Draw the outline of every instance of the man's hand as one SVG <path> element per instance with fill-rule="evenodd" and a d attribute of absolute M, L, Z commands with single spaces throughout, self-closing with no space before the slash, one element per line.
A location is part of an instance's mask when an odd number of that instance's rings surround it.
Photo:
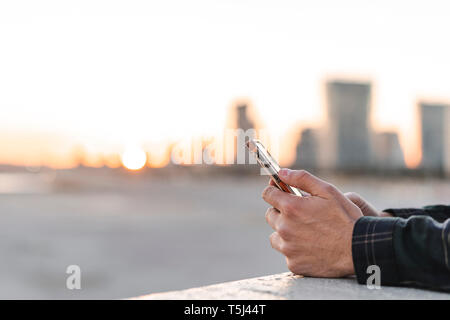
<path fill-rule="evenodd" d="M 285 255 L 289 270 L 296 274 L 318 277 L 341 277 L 354 274 L 351 248 L 353 228 L 355 221 L 362 216 L 361 210 L 334 186 L 318 178 L 303 170 L 295 170 L 282 169 L 279 173 L 280 179 L 289 185 L 299 188 L 309 193 L 309 196 L 300 197 L 281 191 L 272 185 L 265 188 L 262 195 L 263 199 L 274 207 L 267 210 L 266 215 L 266 220 L 275 231 L 270 237 L 272 247 Z"/>
<path fill-rule="evenodd" d="M 391 217 L 393 216 L 389 213 L 385 212 L 381 212 L 377 210 L 369 203 L 358 194 L 353 192 L 349 192 L 345 193 L 346 197 L 359 207 L 362 212 L 364 216 L 386 217 Z"/>

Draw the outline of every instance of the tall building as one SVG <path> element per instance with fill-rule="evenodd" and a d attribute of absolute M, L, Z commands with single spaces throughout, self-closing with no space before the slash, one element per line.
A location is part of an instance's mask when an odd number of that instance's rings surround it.
<path fill-rule="evenodd" d="M 371 91 L 371 87 L 370 83 L 361 83 L 341 81 L 332 81 L 327 83 L 326 87 L 328 111 L 328 126 L 326 132 L 322 137 L 324 148 L 321 158 L 321 165 L 326 168 L 333 169 L 341 169 L 349 171 L 354 170 L 364 170 L 369 168 L 373 165 L 371 154 L 371 131 L 369 126 L 369 122 Z"/>
<path fill-rule="evenodd" d="M 318 167 L 319 140 L 317 130 L 309 128 L 302 130 L 300 140 L 297 145 L 296 152 L 296 159 L 294 165 L 296 168 L 309 169 L 313 169 Z"/>
<path fill-rule="evenodd" d="M 375 161 L 376 168 L 381 170 L 388 171 L 405 169 L 405 164 L 403 152 L 399 143 L 398 134 L 394 132 L 383 132 L 374 134 L 373 138 L 373 153 Z"/>
<path fill-rule="evenodd" d="M 450 172 L 450 139 L 449 135 L 450 131 L 449 126 L 449 106 L 442 104 L 420 103 L 419 108 L 421 121 L 422 151 L 422 159 L 421 168 L 428 172 L 442 174 Z"/>
<path fill-rule="evenodd" d="M 250 119 L 248 115 L 248 106 L 245 104 L 241 104 L 243 105 L 239 105 L 236 107 L 237 115 L 237 120 L 236 118 L 237 124 L 237 128 L 239 128 L 243 130 L 243 131 L 247 131 L 248 129 L 252 129 L 254 128 L 254 124 Z"/>
<path fill-rule="evenodd" d="M 256 161 L 245 146 L 246 142 L 250 139 L 256 138 L 256 134 L 254 126 L 254 122 L 250 118 L 248 112 L 248 106 L 245 104 L 240 104 L 236 106 L 236 129 L 238 129 L 235 134 L 236 134 L 235 143 L 235 163 L 242 164 L 248 164 Z"/>

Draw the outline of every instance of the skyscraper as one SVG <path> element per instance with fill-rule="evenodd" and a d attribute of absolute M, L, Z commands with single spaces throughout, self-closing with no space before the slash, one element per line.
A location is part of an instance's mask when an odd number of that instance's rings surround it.
<path fill-rule="evenodd" d="M 421 121 L 422 145 L 422 159 L 421 168 L 428 172 L 443 174 L 450 171 L 450 167 L 449 163 L 450 159 L 449 148 L 450 150 L 449 125 L 449 106 L 444 104 L 420 103 L 419 108 Z"/>
<path fill-rule="evenodd" d="M 369 122 L 371 90 L 371 83 L 362 83 L 339 81 L 332 81 L 327 83 L 328 126 L 326 134 L 323 136 L 325 148 L 322 158 L 322 165 L 327 168 L 333 169 L 356 170 L 362 170 L 367 169 L 372 166 L 371 155 L 371 144 Z"/>
<path fill-rule="evenodd" d="M 372 154 L 376 162 L 375 164 L 377 169 L 386 171 L 399 170 L 405 169 L 405 164 L 404 157 L 399 141 L 397 133 L 393 132 L 383 132 L 379 133 L 373 133 L 373 150 Z"/>
<path fill-rule="evenodd" d="M 245 104 L 241 104 L 236 107 L 237 114 L 237 118 L 236 120 L 237 124 L 237 128 L 244 130 L 242 131 L 246 131 L 250 129 L 254 129 L 254 125 L 252 121 L 250 119 L 248 115 L 248 106 Z"/>
<path fill-rule="evenodd" d="M 235 159 L 236 163 L 247 164 L 251 163 L 251 160 L 255 160 L 248 150 L 245 146 L 246 142 L 252 139 L 256 138 L 256 134 L 254 126 L 254 122 L 250 118 L 248 112 L 248 108 L 247 104 L 238 104 L 236 107 L 236 127 L 237 131 L 235 133 L 236 136 L 235 141 Z"/>
<path fill-rule="evenodd" d="M 307 128 L 301 131 L 301 137 L 296 149 L 296 159 L 294 165 L 297 168 L 309 169 L 313 169 L 318 167 L 318 155 L 319 149 L 318 134 L 316 129 Z"/>

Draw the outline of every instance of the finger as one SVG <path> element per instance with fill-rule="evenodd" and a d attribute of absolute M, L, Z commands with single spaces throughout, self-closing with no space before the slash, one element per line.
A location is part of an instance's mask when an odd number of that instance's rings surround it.
<path fill-rule="evenodd" d="M 276 187 L 277 187 L 277 186 L 273 179 L 271 178 L 269 182 L 269 185 Z"/>
<path fill-rule="evenodd" d="M 262 197 L 264 200 L 275 208 L 282 212 L 290 211 L 293 206 L 299 205 L 302 198 L 280 190 L 276 187 L 272 186 L 268 186 L 263 190 Z"/>
<path fill-rule="evenodd" d="M 266 212 L 266 213 L 265 217 L 268 224 L 276 231 L 277 229 L 278 221 L 280 216 L 280 212 L 277 209 L 273 208 L 269 208 Z"/>
<path fill-rule="evenodd" d="M 348 192 L 344 194 L 346 197 L 356 205 L 361 208 L 363 206 L 364 202 L 360 196 L 357 193 L 353 192 Z"/>
<path fill-rule="evenodd" d="M 270 241 L 272 248 L 276 250 L 281 253 L 282 253 L 281 250 L 283 241 L 280 236 L 279 236 L 277 232 L 275 232 L 270 235 Z"/>
<path fill-rule="evenodd" d="M 344 194 L 350 201 L 360 208 L 360 209 L 365 216 L 379 216 L 379 214 L 377 210 L 371 204 L 367 202 L 358 194 L 354 192 L 348 192 Z"/>
<path fill-rule="evenodd" d="M 334 186 L 322 180 L 308 172 L 304 170 L 299 170 L 281 169 L 279 172 L 280 179 L 289 185 L 295 187 L 299 188 L 309 193 L 314 196 L 323 196 L 329 194 L 331 189 L 334 189 Z"/>

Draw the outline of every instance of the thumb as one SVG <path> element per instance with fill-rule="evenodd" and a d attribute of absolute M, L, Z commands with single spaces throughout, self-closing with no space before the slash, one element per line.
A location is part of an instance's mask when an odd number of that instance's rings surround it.
<path fill-rule="evenodd" d="M 330 189 L 334 187 L 328 183 L 322 180 L 308 172 L 304 170 L 293 170 L 282 168 L 278 174 L 281 180 L 291 186 L 296 187 L 313 195 L 325 195 L 329 193 Z"/>

